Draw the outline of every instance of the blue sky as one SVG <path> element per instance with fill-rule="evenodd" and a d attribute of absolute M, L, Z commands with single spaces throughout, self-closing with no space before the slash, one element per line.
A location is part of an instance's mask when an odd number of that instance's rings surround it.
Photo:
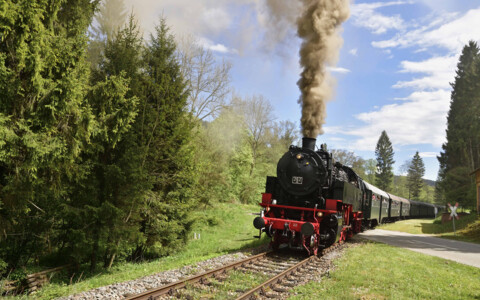
<path fill-rule="evenodd" d="M 456 65 L 463 46 L 470 40 L 480 41 L 480 1 L 454 0 L 417 0 L 412 1 L 356 1 L 351 4 L 351 16 L 343 25 L 342 35 L 344 42 L 336 67 L 331 68 L 332 75 L 336 78 L 335 96 L 327 105 L 327 118 L 324 128 L 325 134 L 318 137 L 318 142 L 327 143 L 330 148 L 349 150 L 364 158 L 374 158 L 375 145 L 382 130 L 386 130 L 393 144 L 395 153 L 395 173 L 400 174 L 399 167 L 418 150 L 426 165 L 425 178 L 436 180 L 439 165 L 436 158 L 445 139 L 446 117 L 449 107 L 451 89 L 449 83 L 454 81 Z M 150 31 L 160 15 L 164 15 L 176 35 L 193 34 L 206 47 L 211 49 L 219 59 L 232 61 L 232 88 L 241 95 L 263 94 L 274 105 L 276 120 L 290 120 L 299 123 L 301 109 L 297 101 L 300 94 L 296 84 L 299 77 L 298 53 L 300 41 L 295 35 L 295 25 L 288 18 L 282 23 L 274 23 L 265 5 L 265 0 L 162 0 L 125 0 L 127 7 L 133 6 L 141 25 L 146 32 Z M 285 14 L 293 13 L 290 7 L 295 0 L 273 0 L 286 5 Z"/>

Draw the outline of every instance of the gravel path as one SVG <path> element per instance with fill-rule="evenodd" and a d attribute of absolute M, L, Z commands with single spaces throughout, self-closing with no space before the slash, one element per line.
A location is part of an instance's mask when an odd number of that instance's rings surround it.
<path fill-rule="evenodd" d="M 134 280 L 113 284 L 106 286 L 79 293 L 65 297 L 57 298 L 64 300 L 108 299 L 124 299 L 125 297 L 144 292 L 150 289 L 158 287 L 170 283 L 223 266 L 248 257 L 249 256 L 265 251 L 268 245 L 252 250 L 244 251 L 220 256 L 199 262 L 196 264 L 183 267 L 179 269 L 171 270 L 166 271 Z"/>

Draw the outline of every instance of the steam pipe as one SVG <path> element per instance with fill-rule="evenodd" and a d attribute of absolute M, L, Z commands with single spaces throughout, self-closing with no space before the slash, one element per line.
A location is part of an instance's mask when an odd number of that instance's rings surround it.
<path fill-rule="evenodd" d="M 307 149 L 311 149 L 309 150 L 315 151 L 315 147 L 316 139 L 314 138 L 303 137 L 302 140 L 302 148 Z"/>

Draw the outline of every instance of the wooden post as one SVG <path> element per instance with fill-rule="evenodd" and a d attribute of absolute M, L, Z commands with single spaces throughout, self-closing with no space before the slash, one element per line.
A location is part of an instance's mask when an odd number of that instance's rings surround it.
<path fill-rule="evenodd" d="M 480 169 L 477 169 L 476 172 L 476 182 L 477 200 L 477 214 L 480 214 Z"/>
<path fill-rule="evenodd" d="M 470 175 L 476 174 L 475 175 L 476 189 L 477 199 L 477 203 L 476 207 L 477 213 L 478 214 L 480 215 L 480 168 L 479 168 L 470 173 Z"/>

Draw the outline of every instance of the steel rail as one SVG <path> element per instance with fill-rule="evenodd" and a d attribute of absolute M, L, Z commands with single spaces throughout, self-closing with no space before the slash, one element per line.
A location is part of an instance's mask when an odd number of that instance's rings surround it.
<path fill-rule="evenodd" d="M 282 279 L 304 266 L 315 258 L 317 256 L 310 256 L 293 266 L 281 273 L 272 278 L 256 287 L 248 291 L 236 299 L 237 300 L 245 300 L 250 299 L 258 292 L 265 292 L 265 287 L 273 286 L 273 285 L 277 283 Z"/>
<path fill-rule="evenodd" d="M 127 297 L 126 300 L 138 300 L 145 299 L 152 300 L 162 295 L 168 294 L 172 294 L 175 289 L 179 289 L 184 287 L 188 284 L 191 284 L 196 282 L 200 282 L 204 279 L 226 271 L 242 265 L 262 258 L 273 252 L 269 251 L 253 256 L 247 258 L 216 269 L 212 270 L 181 280 L 162 286 L 157 288 L 151 289 L 145 292 Z"/>

